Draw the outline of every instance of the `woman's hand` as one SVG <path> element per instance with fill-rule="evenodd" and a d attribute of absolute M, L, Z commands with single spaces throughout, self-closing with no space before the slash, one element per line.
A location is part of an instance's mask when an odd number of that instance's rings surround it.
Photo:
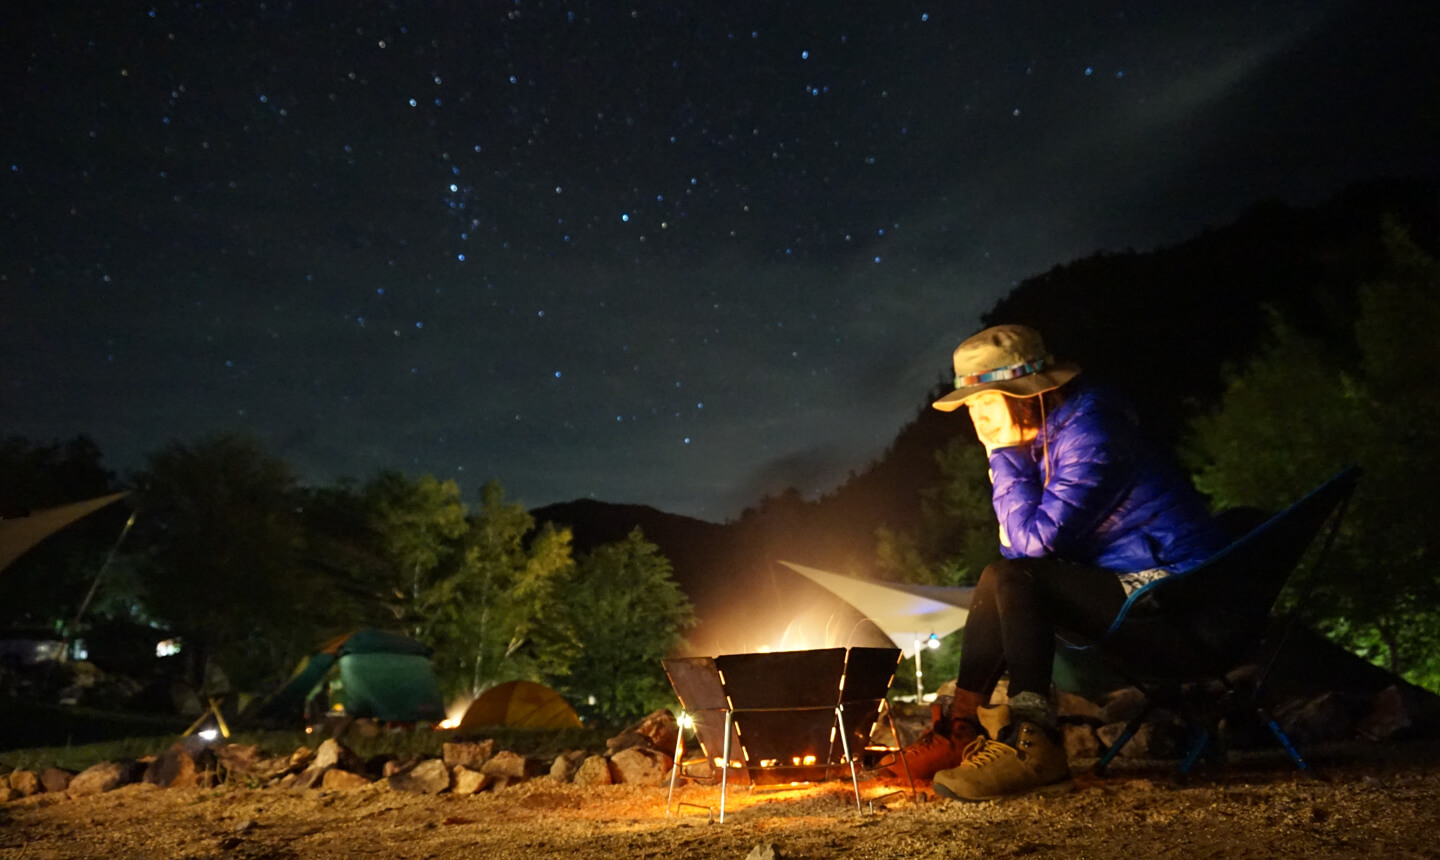
<path fill-rule="evenodd" d="M 1037 429 L 1022 427 L 1014 421 L 1005 396 L 996 391 L 986 391 L 967 401 L 967 407 L 979 439 L 986 447 L 987 455 L 995 449 L 1027 444 L 1037 436 Z"/>

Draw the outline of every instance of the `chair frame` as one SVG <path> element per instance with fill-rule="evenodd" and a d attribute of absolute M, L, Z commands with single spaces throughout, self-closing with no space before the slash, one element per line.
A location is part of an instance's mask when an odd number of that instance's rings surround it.
<path fill-rule="evenodd" d="M 1320 573 L 1333 548 L 1361 472 L 1354 465 L 1338 473 L 1291 506 L 1268 519 L 1194 569 L 1151 582 L 1132 593 L 1103 637 L 1097 642 L 1082 645 L 1062 643 L 1074 650 L 1094 650 L 1109 667 L 1140 689 L 1146 702 L 1094 766 L 1094 772 L 1101 776 L 1156 708 L 1175 705 L 1182 713 L 1187 707 L 1181 691 L 1186 684 L 1218 683 L 1227 697 L 1241 693 L 1225 675 L 1242 664 L 1233 654 L 1257 655 L 1268 646 L 1270 652 L 1248 697 L 1247 708 L 1267 727 L 1299 770 L 1308 773 L 1308 764 L 1262 702 L 1268 679 L 1299 618 L 1301 610 L 1320 581 Z M 1323 543 L 1294 604 L 1278 624 L 1241 635 L 1225 652 L 1203 641 L 1193 629 L 1177 631 L 1210 663 L 1210 668 L 1197 671 L 1170 671 L 1137 665 L 1133 655 L 1122 653 L 1122 638 L 1139 624 L 1140 606 L 1155 607 L 1163 596 L 1181 591 L 1184 585 L 1226 565 L 1251 566 L 1257 561 L 1248 557 L 1267 534 L 1285 525 L 1304 525 L 1303 518 L 1318 517 L 1318 522 L 1294 553 L 1294 560 L 1283 572 L 1272 572 L 1274 588 L 1261 618 L 1272 621 L 1274 603 L 1295 569 L 1323 532 Z M 1181 776 L 1188 774 L 1203 753 L 1214 747 L 1216 732 L 1207 726 L 1196 725 L 1194 737 L 1180 767 Z M 1153 624 L 1177 619 L 1162 608 L 1144 620 Z M 1278 637 L 1268 634 L 1278 629 Z"/>

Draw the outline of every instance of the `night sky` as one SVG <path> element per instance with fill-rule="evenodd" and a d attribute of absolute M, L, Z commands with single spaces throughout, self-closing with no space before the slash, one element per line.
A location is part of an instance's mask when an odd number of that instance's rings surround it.
<path fill-rule="evenodd" d="M 384 467 L 456 479 L 469 494 L 491 477 L 527 507 L 584 497 L 640 504 L 719 521 L 787 485 L 822 493 L 881 453 L 947 370 L 952 348 L 1017 281 L 1098 250 L 1150 249 L 1226 223 L 1261 198 L 1315 204 L 1357 179 L 1435 174 L 1440 2 L 1000 2 L 993 0 L 846 2 L 371 2 L 367 0 L 147 3 L 10 2 L 1 13 L 3 168 L 0 190 L 0 431 L 46 441 L 89 433 L 123 475 L 166 442 L 231 428 L 253 432 L 307 482 L 369 477 Z"/>

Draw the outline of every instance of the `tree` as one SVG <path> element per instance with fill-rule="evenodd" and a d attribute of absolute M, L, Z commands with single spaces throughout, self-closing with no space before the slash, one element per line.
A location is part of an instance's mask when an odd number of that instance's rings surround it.
<path fill-rule="evenodd" d="M 694 609 L 673 578 L 671 564 L 637 527 L 622 541 L 600 546 L 579 560 L 577 576 L 571 594 L 577 635 L 582 648 L 565 688 L 577 701 L 594 697 L 596 712 L 604 719 L 613 722 L 647 712 L 673 699 L 661 660 L 681 646 L 684 632 L 695 624 Z"/>
<path fill-rule="evenodd" d="M 416 609 L 423 622 L 420 638 L 436 650 L 436 664 L 443 686 L 452 693 L 467 692 L 472 695 L 507 679 L 545 680 L 566 675 L 578 649 L 564 593 L 573 572 L 570 531 L 546 526 L 535 533 L 533 518 L 520 505 L 506 502 L 502 485 L 492 480 L 483 488 L 481 509 L 462 539 L 459 560 L 452 570 L 434 578 L 419 596 Z"/>
<path fill-rule="evenodd" d="M 146 469 L 134 477 L 140 509 L 133 543 L 136 567 L 149 611 L 179 634 L 196 658 L 194 672 L 203 672 L 206 660 L 215 659 L 241 688 L 251 688 L 283 675 L 298 657 L 312 647 L 321 626 L 316 607 L 324 607 L 325 589 L 302 563 L 304 540 L 300 495 L 286 462 L 266 454 L 257 441 L 246 436 L 222 433 L 189 445 L 174 441 L 149 458 Z"/>
<path fill-rule="evenodd" d="M 1311 604 L 1315 622 L 1340 642 L 1416 682 L 1440 689 L 1440 580 L 1436 567 L 1436 522 L 1440 515 L 1440 389 L 1440 348 L 1432 334 L 1440 329 L 1440 263 L 1421 252 L 1401 230 L 1387 229 L 1388 258 L 1383 274 L 1359 288 L 1351 342 L 1337 345 L 1303 335 L 1278 315 L 1273 319 L 1271 343 L 1258 357 L 1232 373 L 1218 409 L 1194 421 L 1188 453 L 1199 486 L 1220 508 L 1245 504 L 1277 511 L 1347 464 L 1359 463 L 1365 472 L 1337 548 L 1337 555 Z"/>
<path fill-rule="evenodd" d="M 423 635 L 434 597 L 431 593 L 439 582 L 453 575 L 460 539 L 469 532 L 468 512 L 456 481 L 441 481 L 427 473 L 412 481 L 398 472 L 386 471 L 365 486 L 363 494 L 370 524 L 388 568 L 377 586 L 377 596 L 389 607 L 394 619 L 402 620 L 414 635 Z"/>
<path fill-rule="evenodd" d="M 916 528 L 910 531 L 896 531 L 883 527 L 877 532 L 877 568 L 882 577 L 893 581 L 937 585 L 958 585 L 973 584 L 985 566 L 998 557 L 998 541 L 984 449 L 970 436 L 957 436 L 935 454 L 940 469 L 940 484 L 921 490 L 921 514 Z"/>

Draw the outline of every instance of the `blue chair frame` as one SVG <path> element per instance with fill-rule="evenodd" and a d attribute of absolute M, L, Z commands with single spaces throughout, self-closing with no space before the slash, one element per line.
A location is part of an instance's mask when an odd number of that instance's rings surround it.
<path fill-rule="evenodd" d="M 1358 466 L 1339 472 L 1293 505 L 1268 519 L 1194 569 L 1149 583 L 1131 594 L 1105 635 L 1098 642 L 1074 643 L 1062 632 L 1062 643 L 1068 648 L 1093 651 L 1106 665 L 1145 693 L 1145 704 L 1094 766 L 1095 773 L 1102 774 L 1157 706 L 1174 707 L 1183 713 L 1188 708 L 1183 687 L 1217 683 L 1221 696 L 1239 693 L 1226 675 L 1241 666 L 1259 662 L 1262 669 L 1244 704 L 1270 731 L 1302 772 L 1309 766 L 1262 703 L 1266 683 L 1279 654 L 1294 627 L 1302 605 L 1318 583 L 1320 570 L 1334 545 L 1343 516 L 1360 477 Z M 1325 536 L 1307 581 L 1285 619 L 1271 619 L 1274 605 L 1290 576 L 1320 534 Z M 1215 739 L 1215 731 L 1207 725 L 1193 725 L 1194 738 L 1179 771 L 1186 775 Z"/>

